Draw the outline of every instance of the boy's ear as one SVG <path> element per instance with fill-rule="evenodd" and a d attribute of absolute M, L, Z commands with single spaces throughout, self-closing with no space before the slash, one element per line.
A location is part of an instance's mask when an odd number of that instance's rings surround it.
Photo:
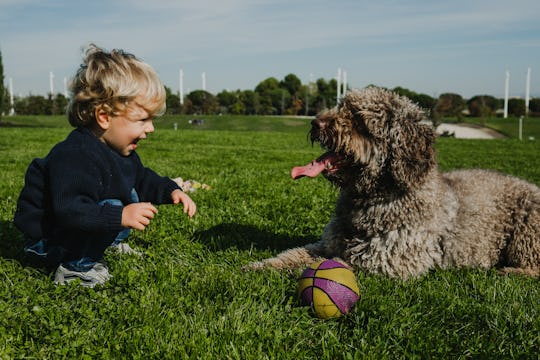
<path fill-rule="evenodd" d="M 108 112 L 107 112 L 102 108 L 97 108 L 95 111 L 95 115 L 96 121 L 100 128 L 104 130 L 108 129 L 110 125 L 110 117 Z"/>

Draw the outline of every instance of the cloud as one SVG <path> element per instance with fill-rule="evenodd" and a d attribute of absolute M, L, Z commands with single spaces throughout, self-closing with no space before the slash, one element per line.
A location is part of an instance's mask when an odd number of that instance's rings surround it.
<path fill-rule="evenodd" d="M 327 77 L 340 66 L 349 68 L 350 81 L 359 85 L 366 79 L 375 82 L 380 79 L 404 86 L 410 78 L 431 77 L 439 69 L 459 74 L 470 68 L 478 73 L 508 67 L 521 67 L 523 62 L 534 63 L 539 58 L 540 26 L 536 18 L 540 10 L 540 2 L 530 0 L 505 1 L 487 0 L 445 2 L 428 0 L 396 1 L 337 0 L 330 2 L 326 0 L 162 0 L 158 1 L 136 0 L 96 0 L 89 2 L 62 0 L 44 2 L 35 0 L 0 0 L 0 45 L 4 58 L 5 72 L 19 78 L 43 77 L 42 72 L 51 70 L 71 74 L 81 60 L 80 47 L 91 41 L 107 48 L 120 47 L 148 61 L 166 78 L 175 79 L 179 65 L 196 72 L 207 71 L 210 85 L 213 79 L 224 88 L 234 88 L 259 81 L 269 74 L 314 73 Z M 389 74 L 389 68 L 407 69 L 408 74 L 398 71 Z M 455 77 L 436 80 L 456 83 Z M 219 72 L 221 78 L 211 77 Z"/>

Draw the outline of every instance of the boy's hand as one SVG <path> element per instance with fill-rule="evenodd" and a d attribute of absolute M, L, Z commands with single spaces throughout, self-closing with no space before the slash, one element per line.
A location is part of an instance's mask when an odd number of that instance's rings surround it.
<path fill-rule="evenodd" d="M 142 202 L 138 203 L 133 203 L 125 206 L 122 213 L 122 217 L 121 224 L 123 227 L 127 227 L 139 230 L 144 230 L 150 223 L 156 213 L 158 212 L 157 208 L 150 203 L 146 202 Z"/>
<path fill-rule="evenodd" d="M 196 205 L 190 197 L 185 193 L 178 189 L 176 189 L 171 193 L 171 197 L 174 204 L 177 204 L 182 203 L 183 205 L 183 212 L 188 214 L 187 215 L 191 218 L 192 218 L 196 212 Z"/>

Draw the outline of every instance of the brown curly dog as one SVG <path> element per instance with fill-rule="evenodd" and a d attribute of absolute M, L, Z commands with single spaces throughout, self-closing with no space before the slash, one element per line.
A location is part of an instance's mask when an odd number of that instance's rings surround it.
<path fill-rule="evenodd" d="M 346 263 L 361 270 L 405 279 L 421 275 L 432 269 L 456 267 L 498 268 L 505 273 L 513 272 L 537 276 L 540 268 L 540 188 L 517 178 L 487 170 L 462 170 L 445 173 L 439 172 L 435 157 L 433 127 L 420 122 L 426 118 L 424 112 L 408 99 L 381 88 L 370 87 L 362 90 L 349 92 L 340 102 L 337 108 L 322 113 L 313 121 L 310 133 L 312 141 L 320 143 L 328 151 L 310 164 L 292 169 L 292 178 L 322 174 L 341 189 L 334 213 L 319 242 L 285 251 L 272 258 L 249 264 L 246 268 L 257 269 L 268 267 L 281 268 L 301 267 L 319 258 L 340 258 Z"/>

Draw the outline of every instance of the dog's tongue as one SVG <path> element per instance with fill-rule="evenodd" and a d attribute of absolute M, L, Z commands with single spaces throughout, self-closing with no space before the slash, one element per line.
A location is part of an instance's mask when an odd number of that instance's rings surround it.
<path fill-rule="evenodd" d="M 332 156 L 327 153 L 319 158 L 304 166 L 293 167 L 291 171 L 291 177 L 296 180 L 297 179 L 306 176 L 311 177 L 315 177 L 325 170 L 327 165 L 331 160 Z"/>

